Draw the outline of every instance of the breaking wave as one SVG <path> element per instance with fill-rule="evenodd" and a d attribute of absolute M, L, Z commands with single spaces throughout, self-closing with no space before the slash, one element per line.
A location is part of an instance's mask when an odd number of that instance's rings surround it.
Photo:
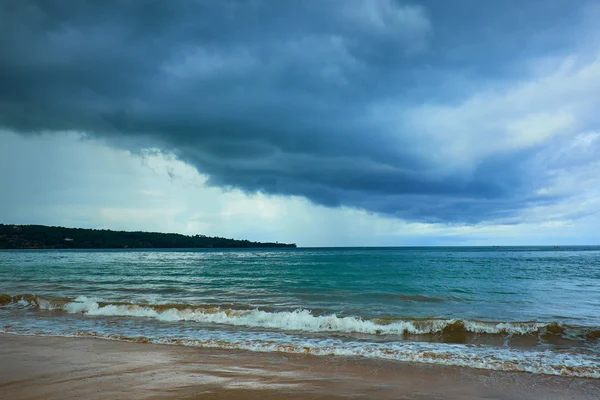
<path fill-rule="evenodd" d="M 420 319 L 380 318 L 366 319 L 353 316 L 319 315 L 309 310 L 282 311 L 208 305 L 174 304 L 137 304 L 126 302 L 108 302 L 85 296 L 74 298 L 50 298 L 28 294 L 12 296 L 0 294 L 0 310 L 5 310 L 7 319 L 0 326 L 0 333 L 9 334 L 85 337 L 125 341 L 268 352 L 303 353 L 316 355 L 361 357 L 410 362 L 428 363 L 503 371 L 516 371 L 565 376 L 600 378 L 600 356 L 596 344 L 600 336 L 600 329 L 539 322 L 494 322 L 451 319 Z M 570 346 L 559 351 L 552 351 L 547 346 L 520 347 L 472 344 L 459 339 L 465 335 L 491 337 L 533 338 L 534 342 L 549 336 L 583 341 L 584 347 Z M 152 320 L 169 322 L 186 321 L 199 322 L 196 326 L 151 323 Z M 43 318 L 24 318 L 17 310 L 26 313 L 44 311 Z M 442 340 L 419 340 L 420 335 L 441 337 Z M 94 316 L 117 317 L 108 325 L 105 320 Z M 130 319 L 147 319 L 150 323 L 130 323 Z M 67 324 L 62 317 L 70 318 Z"/>
<path fill-rule="evenodd" d="M 28 294 L 14 296 L 0 295 L 0 306 L 10 304 L 45 310 L 56 310 L 89 316 L 109 316 L 139 318 L 148 318 L 166 322 L 185 321 L 254 328 L 263 328 L 281 331 L 326 332 L 379 335 L 440 335 L 448 337 L 449 342 L 462 342 L 462 335 L 500 335 L 505 337 L 525 335 L 544 336 L 559 336 L 568 340 L 586 340 L 595 341 L 600 339 L 600 328 L 564 325 L 557 322 L 496 322 L 453 319 L 374 318 L 367 319 L 354 316 L 318 315 L 307 309 L 301 309 L 290 311 L 268 311 L 257 309 L 244 309 L 224 308 L 214 305 L 162 304 L 137 304 L 122 302 L 103 302 L 93 298 L 82 296 L 72 299 L 51 299 Z"/>

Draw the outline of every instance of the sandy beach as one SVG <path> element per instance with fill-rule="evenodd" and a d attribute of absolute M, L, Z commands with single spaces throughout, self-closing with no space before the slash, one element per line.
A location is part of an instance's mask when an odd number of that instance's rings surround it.
<path fill-rule="evenodd" d="M 520 373 L 502 372 L 351 358 L 231 351 L 139 343 L 132 343 L 86 338 L 71 338 L 4 335 L 0 336 L 0 398 L 16 400 L 51 399 L 325 399 L 344 398 L 417 399 L 597 399 L 600 392 L 600 381 L 593 379 L 570 378 Z"/>

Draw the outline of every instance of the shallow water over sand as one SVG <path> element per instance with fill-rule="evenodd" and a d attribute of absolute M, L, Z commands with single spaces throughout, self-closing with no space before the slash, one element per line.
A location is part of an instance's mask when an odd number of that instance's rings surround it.
<path fill-rule="evenodd" d="M 497 399 L 508 400 L 596 400 L 600 387 L 600 381 L 592 379 L 491 371 L 476 369 L 342 357 L 318 357 L 280 353 L 264 353 L 103 341 L 92 339 L 78 339 L 7 335 L 0 334 L 0 397 L 13 400 L 54 399 L 171 399 L 237 399 L 252 400 L 281 399 L 395 399 L 418 400 L 430 399 L 447 400 Z"/>

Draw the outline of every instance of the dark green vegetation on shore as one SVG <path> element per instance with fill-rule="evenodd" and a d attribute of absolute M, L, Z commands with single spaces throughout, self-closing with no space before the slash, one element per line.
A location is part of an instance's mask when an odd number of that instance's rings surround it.
<path fill-rule="evenodd" d="M 44 226 L 40 225 L 10 225 L 0 224 L 0 249 L 98 249 L 121 248 L 259 248 L 282 247 L 296 247 L 295 244 L 253 242 L 246 240 L 230 239 L 200 235 L 189 236 L 173 233 L 135 232 Z"/>

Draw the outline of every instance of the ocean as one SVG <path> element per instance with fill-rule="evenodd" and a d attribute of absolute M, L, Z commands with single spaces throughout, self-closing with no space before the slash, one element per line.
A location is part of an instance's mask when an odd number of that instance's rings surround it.
<path fill-rule="evenodd" d="M 269 352 L 304 353 L 344 357 L 359 357 L 555 375 L 600 378 L 600 246 L 574 247 L 476 247 L 260 249 L 242 250 L 42 250 L 0 251 L 0 334 L 104 338 L 112 340 Z"/>

